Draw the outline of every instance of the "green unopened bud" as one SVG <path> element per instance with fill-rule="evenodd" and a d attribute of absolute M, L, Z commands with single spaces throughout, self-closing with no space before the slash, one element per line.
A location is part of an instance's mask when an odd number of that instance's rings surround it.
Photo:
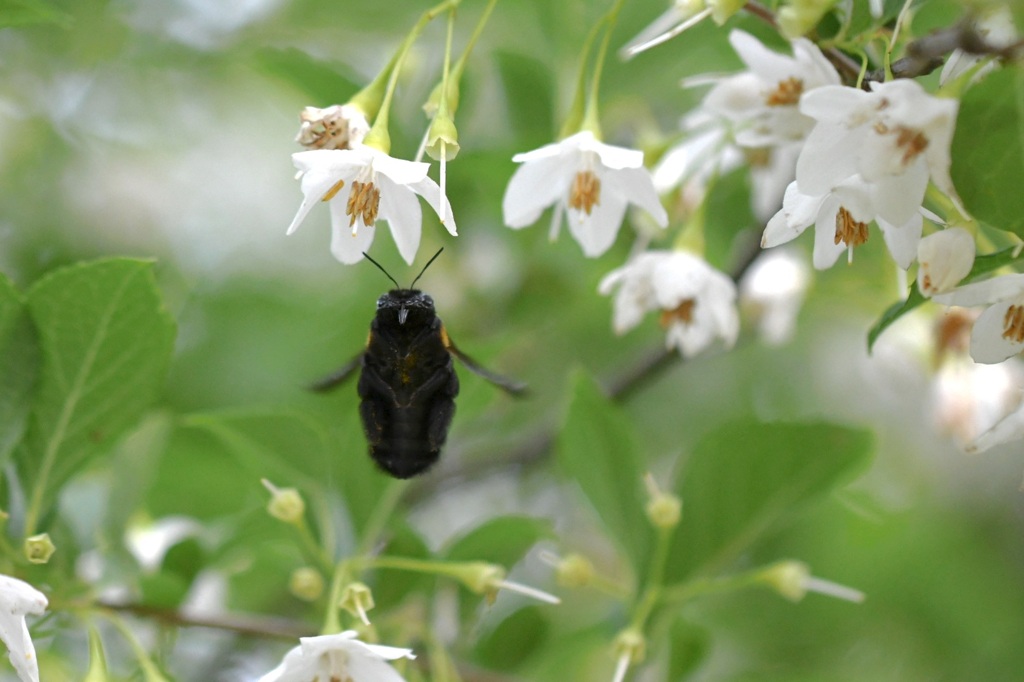
<path fill-rule="evenodd" d="M 35 564 L 46 564 L 57 549 L 46 532 L 26 538 L 24 542 L 24 553 L 29 562 Z"/>
<path fill-rule="evenodd" d="M 814 592 L 856 603 L 863 601 L 865 595 L 858 590 L 826 580 L 812 576 L 808 566 L 803 562 L 792 560 L 785 560 L 767 567 L 757 574 L 758 579 L 784 597 L 795 602 L 801 601 L 808 592 Z"/>
<path fill-rule="evenodd" d="M 793 39 L 803 36 L 815 28 L 827 12 L 836 4 L 837 0 L 791 0 L 788 4 L 778 10 L 777 19 L 781 31 L 786 38 Z"/>
<path fill-rule="evenodd" d="M 371 625 L 367 616 L 367 612 L 374 608 L 375 604 L 370 588 L 362 582 L 352 582 L 345 586 L 341 595 L 339 606 L 358 618 L 366 625 Z"/>
<path fill-rule="evenodd" d="M 614 649 L 616 658 L 625 658 L 629 663 L 634 665 L 643 662 L 646 656 L 646 642 L 642 633 L 634 628 L 631 627 L 619 632 L 614 641 Z"/>
<path fill-rule="evenodd" d="M 428 155 L 436 160 L 453 160 L 459 152 L 458 134 L 452 117 L 445 112 L 439 112 L 432 121 L 428 131 L 425 150 Z"/>
<path fill-rule="evenodd" d="M 489 603 L 494 603 L 499 589 L 507 589 L 549 603 L 556 604 L 560 603 L 560 598 L 532 587 L 511 581 L 505 580 L 507 573 L 503 567 L 485 562 L 467 562 L 449 567 L 445 573 L 459 580 L 472 592 L 483 595 Z"/>
<path fill-rule="evenodd" d="M 712 19 L 719 25 L 723 24 L 746 5 L 745 0 L 708 0 L 707 5 L 711 10 Z"/>
<path fill-rule="evenodd" d="M 678 525 L 681 518 L 682 502 L 680 498 L 673 494 L 663 492 L 658 486 L 651 474 L 646 474 L 645 481 L 649 496 L 649 500 L 645 508 L 648 518 L 655 527 L 661 529 L 671 529 Z"/>
<path fill-rule="evenodd" d="M 591 561 L 581 554 L 574 553 L 566 556 L 557 562 L 555 566 L 556 574 L 556 579 L 559 585 L 571 588 L 585 587 L 591 583 L 595 575 L 595 569 Z"/>
<path fill-rule="evenodd" d="M 423 106 L 424 111 L 428 117 L 434 117 L 437 112 L 441 109 L 441 101 L 443 89 L 443 82 L 439 82 L 434 88 Z M 454 82 L 454 78 L 449 77 L 448 92 L 446 107 L 449 114 L 454 114 L 458 109 L 460 98 L 460 90 L 458 84 Z"/>
<path fill-rule="evenodd" d="M 305 504 L 299 492 L 293 488 L 278 488 L 264 478 L 262 482 L 271 494 L 271 498 L 267 506 L 267 511 L 271 516 L 287 523 L 297 524 L 302 521 L 305 511 Z"/>
<path fill-rule="evenodd" d="M 311 602 L 317 600 L 324 592 L 325 582 L 320 572 L 314 568 L 308 567 L 301 567 L 293 571 L 289 580 L 289 591 L 296 597 L 304 601 Z"/>

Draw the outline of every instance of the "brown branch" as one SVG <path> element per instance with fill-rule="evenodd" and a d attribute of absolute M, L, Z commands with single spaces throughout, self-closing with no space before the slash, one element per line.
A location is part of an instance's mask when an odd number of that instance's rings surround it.
<path fill-rule="evenodd" d="M 557 426 L 549 424 L 539 428 L 516 448 L 504 456 L 466 462 L 447 468 L 441 467 L 429 477 L 416 480 L 406 492 L 404 499 L 407 503 L 414 504 L 467 481 L 479 479 L 491 474 L 496 470 L 531 466 L 547 458 L 555 444 L 557 436 Z M 622 402 L 668 370 L 684 360 L 676 351 L 659 346 L 650 350 L 638 361 L 623 373 L 599 383 L 605 387 L 605 394 L 613 401 Z M 737 263 L 730 274 L 734 282 L 738 282 L 761 253 L 759 231 L 745 240 Z"/>
<path fill-rule="evenodd" d="M 177 610 L 156 607 L 134 603 L 116 603 L 100 602 L 98 606 L 104 609 L 133 615 L 180 627 L 199 627 L 231 632 L 248 637 L 275 638 L 293 640 L 313 634 L 307 626 L 299 622 L 257 615 L 247 615 L 227 614 L 215 616 L 190 615 Z"/>

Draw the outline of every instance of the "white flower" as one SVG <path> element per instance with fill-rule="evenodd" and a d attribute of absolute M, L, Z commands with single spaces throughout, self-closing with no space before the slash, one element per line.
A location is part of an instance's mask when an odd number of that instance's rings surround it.
<path fill-rule="evenodd" d="M 1024 274 L 1011 274 L 965 285 L 946 293 L 933 296 L 933 300 L 945 305 L 967 306 L 990 305 L 974 323 L 971 338 L 970 355 L 977 362 L 987 364 L 998 363 L 1021 352 L 1024 348 Z"/>
<path fill-rule="evenodd" d="M 261 677 L 258 682 L 304 682 L 336 680 L 347 682 L 404 682 L 404 678 L 385 661 L 415 657 L 410 649 L 365 644 L 356 639 L 357 633 L 353 631 L 346 631 L 339 634 L 300 638 L 300 645 L 289 651 L 279 666 Z"/>
<path fill-rule="evenodd" d="M 818 120 L 807 139 L 797 164 L 796 181 L 802 194 L 820 196 L 826 194 L 851 177 L 858 176 L 866 183 L 877 215 L 892 225 L 905 225 L 920 209 L 929 178 L 954 201 L 958 201 L 950 176 L 950 148 L 958 105 L 955 100 L 930 96 L 914 81 L 904 79 L 883 83 L 871 82 L 872 93 L 845 86 L 825 86 L 809 92 L 800 100 L 800 111 Z"/>
<path fill-rule="evenodd" d="M 442 199 L 438 185 L 427 176 L 429 164 L 396 159 L 372 147 L 359 144 L 348 150 L 312 150 L 293 154 L 293 161 L 298 169 L 304 200 L 286 233 L 292 234 L 318 202 L 327 202 L 331 211 L 332 234 L 331 251 L 338 260 L 346 264 L 359 262 L 372 243 L 377 221 L 387 221 L 402 258 L 408 263 L 412 263 L 420 242 L 422 214 L 417 195 L 424 197 L 433 210 L 439 213 L 440 201 L 444 201 L 446 219 L 443 223 L 451 235 L 457 235 L 456 227 L 447 199 Z"/>
<path fill-rule="evenodd" d="M 736 288 L 732 280 L 695 255 L 685 252 L 650 251 L 639 255 L 630 262 L 606 275 L 599 284 L 599 292 L 606 296 L 618 287 L 614 303 L 613 327 L 620 334 L 636 326 L 648 311 L 661 310 L 660 322 L 667 329 L 666 346 L 675 347 L 687 358 L 698 353 L 720 337 L 728 348 L 735 343 L 739 329 L 739 319 L 736 307 Z"/>
<path fill-rule="evenodd" d="M 919 241 L 917 258 L 919 265 L 917 280 L 919 290 L 926 297 L 945 292 L 956 286 L 970 271 L 973 266 L 975 255 L 975 243 L 973 237 L 964 228 L 950 228 L 932 234 Z"/>
<path fill-rule="evenodd" d="M 734 29 L 729 36 L 730 42 L 749 70 L 721 79 L 703 100 L 702 106 L 734 122 L 736 143 L 744 147 L 766 147 L 803 140 L 814 125 L 814 120 L 800 111 L 798 105 L 802 95 L 817 88 L 841 83 L 838 73 L 813 42 L 800 38 L 792 41 L 793 56 L 783 55 L 768 49 L 749 33 Z"/>
<path fill-rule="evenodd" d="M 370 129 L 370 125 L 362 109 L 352 104 L 344 104 L 321 108 L 306 106 L 300 114 L 301 127 L 295 141 L 311 149 L 350 149 L 363 141 Z"/>
<path fill-rule="evenodd" d="M 790 184 L 783 199 L 783 207 L 768 223 L 762 237 L 762 248 L 769 248 L 792 240 L 813 224 L 815 228 L 813 263 L 816 269 L 825 269 L 832 266 L 843 251 L 849 251 L 852 258 L 852 249 L 866 242 L 869 236 L 868 225 L 873 219 L 878 223 L 890 252 L 900 268 L 907 269 L 916 255 L 918 242 L 922 233 L 923 219 L 919 212 L 913 212 L 905 223 L 894 225 L 878 214 L 870 186 L 858 175 L 853 175 L 822 194 L 810 195 L 802 192 L 798 180 Z"/>
<path fill-rule="evenodd" d="M 991 428 L 980 435 L 970 444 L 965 449 L 970 453 L 980 453 L 998 445 L 1018 440 L 1024 438 L 1024 403 L 1022 405 L 998 422 Z"/>
<path fill-rule="evenodd" d="M 803 259 L 789 249 L 777 249 L 759 256 L 740 281 L 740 297 L 744 309 L 752 309 L 757 319 L 759 333 L 769 345 L 778 345 L 784 343 L 792 337 L 797 316 L 802 305 L 810 280 L 808 269 Z"/>
<path fill-rule="evenodd" d="M 46 609 L 48 602 L 45 596 L 26 582 L 8 576 L 0 575 L 0 638 L 7 647 L 10 660 L 22 682 L 39 682 L 38 665 L 34 646 L 26 622 L 26 614 L 41 615 Z"/>
<path fill-rule="evenodd" d="M 1010 47 L 1019 39 L 1013 21 L 1013 16 L 1008 6 L 992 4 L 979 6 L 980 16 L 976 19 L 974 29 L 988 46 L 1004 49 Z M 955 78 L 971 68 L 985 57 L 981 55 L 967 53 L 958 48 L 954 50 L 944 65 L 939 78 L 940 86 Z M 972 77 L 972 82 L 998 67 L 998 62 L 993 59 L 979 68 Z"/>
<path fill-rule="evenodd" d="M 1014 416 L 1022 402 L 1019 386 L 1024 376 L 1024 368 L 1014 358 L 998 364 L 976 364 L 964 356 L 950 359 L 942 364 L 935 377 L 933 399 L 935 420 L 942 431 L 952 436 L 959 446 L 969 453 L 981 452 L 999 443 L 1024 437 L 1024 432 L 1013 424 L 1024 424 L 1024 415 Z"/>
<path fill-rule="evenodd" d="M 503 199 L 504 223 L 515 230 L 533 224 L 548 206 L 555 205 L 552 227 L 554 232 L 560 222 L 562 213 L 567 213 L 568 229 L 588 257 L 596 257 L 608 250 L 614 242 L 629 203 L 636 204 L 651 214 L 660 226 L 667 226 L 668 216 L 657 195 L 650 174 L 643 166 L 642 151 L 604 144 L 597 140 L 590 131 L 582 131 L 559 142 L 528 152 L 515 155 L 512 160 L 521 164 L 510 180 Z"/>

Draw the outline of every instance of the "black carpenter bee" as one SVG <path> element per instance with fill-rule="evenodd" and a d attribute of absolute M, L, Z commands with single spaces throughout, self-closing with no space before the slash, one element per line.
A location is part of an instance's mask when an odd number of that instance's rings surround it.
<path fill-rule="evenodd" d="M 436 462 L 447 435 L 455 410 L 454 400 L 459 391 L 459 382 L 453 366 L 453 355 L 471 371 L 511 394 L 521 394 L 526 385 L 488 371 L 458 349 L 452 342 L 441 320 L 437 317 L 432 297 L 413 287 L 429 266 L 441 254 L 442 248 L 430 260 L 408 288 L 402 288 L 381 265 L 364 253 L 365 257 L 385 274 L 397 287 L 378 297 L 376 316 L 372 322 L 365 350 L 341 369 L 312 386 L 315 391 L 327 391 L 337 387 L 352 375 L 356 368 L 361 368 L 357 391 L 361 399 L 360 413 L 371 456 L 381 469 L 394 477 L 405 479 L 421 474 Z"/>

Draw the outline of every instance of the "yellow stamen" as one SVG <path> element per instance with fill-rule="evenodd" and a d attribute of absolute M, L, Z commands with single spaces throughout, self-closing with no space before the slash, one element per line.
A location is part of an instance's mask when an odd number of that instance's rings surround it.
<path fill-rule="evenodd" d="M 802 79 L 791 77 L 779 82 L 774 90 L 767 95 L 765 102 L 767 106 L 781 106 L 796 105 L 799 101 L 804 85 Z"/>
<path fill-rule="evenodd" d="M 675 322 L 681 322 L 688 325 L 692 322 L 694 309 L 696 305 L 696 299 L 689 298 L 682 301 L 676 308 L 669 310 L 662 310 L 660 317 L 660 323 L 663 328 L 666 328 Z"/>
<path fill-rule="evenodd" d="M 1013 304 L 1007 310 L 1004 316 L 1004 330 L 1002 336 L 1005 339 L 1018 343 L 1024 342 L 1024 305 Z"/>
<path fill-rule="evenodd" d="M 353 181 L 352 187 L 346 209 L 346 213 L 350 218 L 349 226 L 354 227 L 357 219 L 361 217 L 363 224 L 369 227 L 373 226 L 378 214 L 380 198 L 380 192 L 372 182 L 365 182 Z"/>
<path fill-rule="evenodd" d="M 345 185 L 345 181 L 342 179 L 336 183 L 325 193 L 321 199 L 321 201 L 326 202 L 334 198 L 340 191 Z"/>
<path fill-rule="evenodd" d="M 584 211 L 587 215 L 591 214 L 592 208 L 600 203 L 600 195 L 601 185 L 600 181 L 594 173 L 588 170 L 576 173 L 571 190 L 569 204 L 571 208 Z"/>
<path fill-rule="evenodd" d="M 869 235 L 867 223 L 855 221 L 852 215 L 845 207 L 840 207 L 835 220 L 836 228 L 834 240 L 834 244 L 844 243 L 848 246 L 852 247 L 859 246 L 867 241 Z"/>

